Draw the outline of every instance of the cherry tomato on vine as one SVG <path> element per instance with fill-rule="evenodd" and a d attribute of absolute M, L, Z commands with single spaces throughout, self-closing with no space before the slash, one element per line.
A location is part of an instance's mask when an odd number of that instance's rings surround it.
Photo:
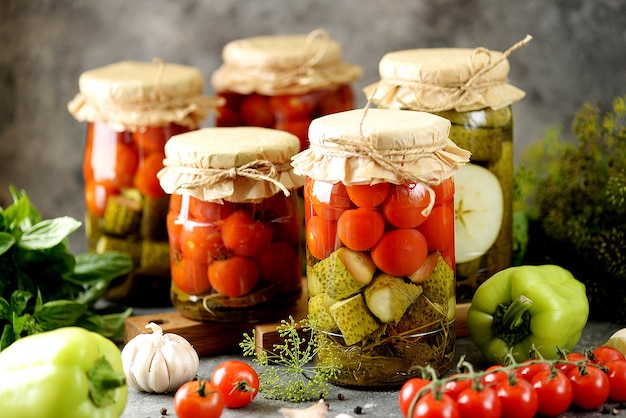
<path fill-rule="evenodd" d="M 225 296 L 232 297 L 239 297 L 247 294 L 253 289 L 257 282 L 259 276 L 258 269 L 254 261 L 250 258 L 237 255 L 232 255 L 228 258 L 214 261 L 208 264 L 208 278 L 211 285 L 215 291 Z"/>
<path fill-rule="evenodd" d="M 458 407 L 461 417 L 466 418 L 500 418 L 502 415 L 502 407 L 500 399 L 493 388 L 487 387 L 480 390 L 475 390 L 470 386 L 464 390 L 458 395 L 457 402 Z"/>
<path fill-rule="evenodd" d="M 458 374 L 456 375 L 452 375 L 450 380 L 444 383 L 444 393 L 456 400 L 461 392 L 468 388 L 470 388 L 472 384 L 472 380 L 468 377 L 463 377 L 463 375 Z"/>
<path fill-rule="evenodd" d="M 584 354 L 576 352 L 566 354 L 565 360 L 569 362 L 587 362 L 587 358 Z M 568 375 L 569 372 L 578 367 L 574 364 L 566 364 L 560 363 L 556 365 L 557 369 L 561 370 L 564 374 Z"/>
<path fill-rule="evenodd" d="M 618 402 L 622 402 L 626 401 L 626 360 L 613 360 L 605 364 L 608 370 L 607 376 L 608 375 L 610 387 L 609 399 Z"/>
<path fill-rule="evenodd" d="M 522 379 L 517 379 L 512 385 L 508 378 L 499 382 L 495 387 L 496 393 L 501 402 L 502 410 L 502 417 L 507 418 L 530 418 L 534 417 L 538 410 L 539 404 L 539 400 L 536 392 L 530 383 Z"/>
<path fill-rule="evenodd" d="M 213 372 L 211 378 L 211 383 L 219 389 L 224 396 L 224 403 L 227 408 L 240 408 L 245 406 L 252 402 L 258 393 L 259 389 L 259 379 L 255 370 L 248 364 L 239 360 L 227 360 L 216 367 Z"/>
<path fill-rule="evenodd" d="M 537 394 L 539 401 L 538 411 L 541 415 L 550 416 L 557 416 L 565 412 L 569 408 L 572 403 L 574 394 L 572 386 L 567 376 L 557 369 L 553 371 L 549 369 L 537 372 L 532 379 L 531 383 Z"/>
<path fill-rule="evenodd" d="M 423 235 L 415 229 L 396 229 L 385 232 L 370 252 L 373 261 L 376 266 L 385 273 L 400 277 L 409 275 L 417 271 L 425 261 L 428 255 L 428 245 Z"/>
<path fill-rule="evenodd" d="M 422 388 L 428 385 L 430 381 L 425 379 L 419 378 L 411 378 L 404 383 L 401 388 L 399 392 L 399 406 L 402 413 L 404 417 L 407 417 L 411 404 Z"/>
<path fill-rule="evenodd" d="M 420 398 L 417 402 L 413 412 L 412 418 L 460 418 L 461 416 L 457 404 L 450 396 L 443 394 L 437 399 L 432 392 L 428 392 Z"/>
<path fill-rule="evenodd" d="M 546 362 L 538 362 L 532 359 L 521 363 L 519 367 L 517 367 L 516 372 L 516 376 L 525 380 L 529 382 L 532 382 L 534 376 L 542 371 L 550 371 L 551 367 L 550 363 Z"/>
<path fill-rule="evenodd" d="M 352 250 L 359 251 L 364 251 L 369 249 L 375 245 L 383 235 L 385 227 L 385 222 L 383 216 L 376 210 L 364 208 L 348 209 L 342 213 L 337 222 L 337 233 L 342 243 Z"/>
<path fill-rule="evenodd" d="M 606 373 L 597 367 L 589 365 L 581 368 L 576 367 L 568 372 L 567 376 L 571 383 L 574 395 L 573 400 L 573 404 L 581 409 L 592 410 L 597 408 L 604 404 L 608 398 L 610 393 L 610 386 L 609 378 Z"/>
<path fill-rule="evenodd" d="M 498 365 L 492 365 L 486 369 L 484 374 L 481 379 L 481 383 L 486 386 L 495 386 L 501 382 L 509 379 L 509 375 L 507 371 L 502 370 L 502 366 Z"/>
<path fill-rule="evenodd" d="M 220 417 L 224 409 L 224 397 L 221 391 L 211 383 L 203 380 L 193 380 L 182 385 L 176 392 L 174 396 L 174 407 L 177 417 L 182 418 L 195 418 L 199 417 L 208 418 L 216 418 Z"/>
<path fill-rule="evenodd" d="M 599 346 L 594 349 L 591 353 L 591 361 L 597 364 L 603 365 L 611 361 L 616 360 L 625 360 L 625 356 L 617 349 L 613 347 L 607 346 Z"/>

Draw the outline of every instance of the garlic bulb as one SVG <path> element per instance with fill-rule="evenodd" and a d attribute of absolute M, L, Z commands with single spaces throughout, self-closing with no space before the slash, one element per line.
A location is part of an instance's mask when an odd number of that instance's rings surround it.
<path fill-rule="evenodd" d="M 173 392 L 185 383 L 195 378 L 199 368 L 199 357 L 196 351 L 188 341 L 182 336 L 172 333 L 163 334 L 163 328 L 152 322 L 145 326 L 152 330 L 152 334 L 140 334 L 131 339 L 124 347 L 121 354 L 124 372 L 129 386 L 141 391 L 160 393 Z"/>

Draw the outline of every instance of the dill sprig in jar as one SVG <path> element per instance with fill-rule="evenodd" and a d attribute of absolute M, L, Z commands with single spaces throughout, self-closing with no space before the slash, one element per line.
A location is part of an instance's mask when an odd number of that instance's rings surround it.
<path fill-rule="evenodd" d="M 471 162 L 460 169 L 455 176 L 456 187 L 455 220 L 457 279 L 457 301 L 469 302 L 478 286 L 491 275 L 510 266 L 512 257 L 513 233 L 513 119 L 512 104 L 522 99 L 526 93 L 508 83 L 509 63 L 507 57 L 514 51 L 533 39 L 529 36 L 504 52 L 493 51 L 485 48 L 439 48 L 396 51 L 385 54 L 379 62 L 380 80 L 364 88 L 365 95 L 379 108 L 430 112 L 451 120 L 450 137 L 456 144 L 472 153 Z"/>
<path fill-rule="evenodd" d="M 68 104 L 69 111 L 79 121 L 88 122 L 83 162 L 84 192 L 86 210 L 85 221 L 88 250 L 93 252 L 120 251 L 128 253 L 134 262 L 134 270 L 129 274 L 114 281 L 105 296 L 109 299 L 133 306 L 169 306 L 169 251 L 165 221 L 169 198 L 160 186 L 156 174 L 162 167 L 165 143 L 173 135 L 198 128 L 212 110 L 220 103 L 220 99 L 202 95 L 205 84 L 203 74 L 196 68 L 156 60 L 152 62 L 123 61 L 84 72 L 79 79 L 79 92 Z"/>
<path fill-rule="evenodd" d="M 212 127 L 173 136 L 165 147 L 165 166 L 158 174 L 162 188 L 171 195 L 167 224 L 170 245 L 171 285 L 171 300 L 178 312 L 187 317 L 198 320 L 249 322 L 268 322 L 286 318 L 300 299 L 302 287 L 300 253 L 300 235 L 302 220 L 298 207 L 297 194 L 291 192 L 303 186 L 304 178 L 294 174 L 290 162 L 299 149 L 299 139 L 288 132 L 258 127 Z"/>
<path fill-rule="evenodd" d="M 456 307 L 455 297 L 454 224 L 454 174 L 469 158 L 469 153 L 459 148 L 448 138 L 450 123 L 447 119 L 428 113 L 381 109 L 368 109 L 342 112 L 314 119 L 309 130 L 310 147 L 293 158 L 295 173 L 305 175 L 304 198 L 307 253 L 306 257 L 309 319 L 319 338 L 324 338 L 327 349 L 317 359 L 322 363 L 339 361 L 340 370 L 332 381 L 343 385 L 361 387 L 385 387 L 398 386 L 411 377 L 419 375 L 420 367 L 429 365 L 442 374 L 448 369 L 454 352 Z"/>

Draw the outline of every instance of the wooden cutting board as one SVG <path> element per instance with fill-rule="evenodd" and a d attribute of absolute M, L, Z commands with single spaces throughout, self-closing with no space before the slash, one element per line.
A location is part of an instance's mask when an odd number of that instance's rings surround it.
<path fill-rule="evenodd" d="M 168 312 L 146 315 L 134 316 L 126 319 L 124 329 L 124 344 L 139 334 L 152 332 L 144 327 L 152 321 L 162 327 L 164 333 L 174 333 L 183 336 L 194 346 L 200 356 L 230 353 L 242 353 L 239 344 L 243 339 L 243 334 L 255 331 L 259 345 L 269 350 L 273 349 L 274 344 L 283 343 L 276 330 L 279 322 L 261 324 L 212 322 L 192 320 L 183 316 L 177 312 Z M 457 305 L 456 311 L 457 317 L 457 337 L 467 337 L 466 318 L 470 303 Z M 307 304 L 306 291 L 303 295 L 294 309 L 292 316 L 297 321 L 307 316 Z"/>

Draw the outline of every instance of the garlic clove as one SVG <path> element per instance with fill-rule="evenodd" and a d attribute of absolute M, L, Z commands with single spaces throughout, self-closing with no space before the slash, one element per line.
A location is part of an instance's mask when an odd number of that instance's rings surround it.
<path fill-rule="evenodd" d="M 148 374 L 148 385 L 152 392 L 161 393 L 167 392 L 170 388 L 170 375 L 168 367 L 168 363 L 162 353 L 158 348 L 154 353 Z"/>

